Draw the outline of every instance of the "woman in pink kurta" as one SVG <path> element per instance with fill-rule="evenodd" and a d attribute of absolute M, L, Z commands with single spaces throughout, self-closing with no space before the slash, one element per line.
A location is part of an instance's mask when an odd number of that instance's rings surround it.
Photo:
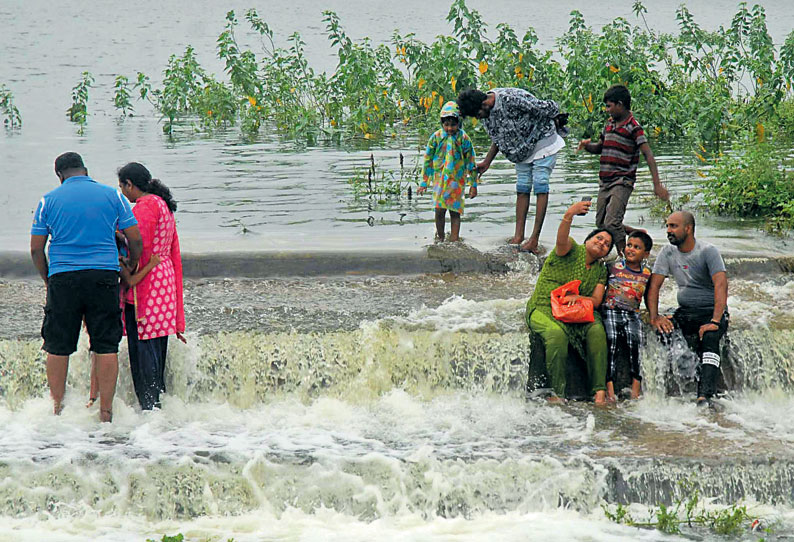
<path fill-rule="evenodd" d="M 150 173 L 142 164 L 132 162 L 119 169 L 118 175 L 121 192 L 134 204 L 133 213 L 137 219 L 144 245 L 139 266 L 144 267 L 155 253 L 162 260 L 136 285 L 128 289 L 125 300 L 124 317 L 129 349 L 131 371 L 136 394 L 143 410 L 160 407 L 160 393 L 165 391 L 164 375 L 168 336 L 175 335 L 184 342 L 185 321 L 183 305 L 183 290 L 181 257 L 174 216 L 176 205 L 169 189 L 160 181 L 152 178 Z"/>

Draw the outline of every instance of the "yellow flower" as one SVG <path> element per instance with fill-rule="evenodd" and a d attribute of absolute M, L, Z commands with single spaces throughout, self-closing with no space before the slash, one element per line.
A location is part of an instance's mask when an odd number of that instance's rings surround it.
<path fill-rule="evenodd" d="M 694 152 L 695 156 L 702 162 L 707 162 L 706 158 L 704 158 L 704 156 L 697 152 Z"/>
<path fill-rule="evenodd" d="M 366 133 L 364 136 L 364 138 L 368 140 L 371 139 L 371 135 L 370 133 Z"/>
<path fill-rule="evenodd" d="M 786 84 L 786 88 L 788 92 L 789 91 L 791 90 L 791 83 L 789 80 Z"/>
<path fill-rule="evenodd" d="M 724 71 L 723 67 L 719 67 L 718 72 L 720 74 L 722 74 Z"/>
<path fill-rule="evenodd" d="M 493 81 L 489 80 L 487 83 L 489 87 L 489 89 L 493 89 L 495 87 L 495 83 Z"/>
<path fill-rule="evenodd" d="M 439 94 L 435 91 L 432 91 L 431 94 L 431 98 L 433 98 L 433 99 Z"/>
<path fill-rule="evenodd" d="M 484 61 L 480 61 L 478 68 L 478 69 L 481 74 L 485 74 L 488 69 L 488 63 L 483 60 Z"/>
<path fill-rule="evenodd" d="M 277 98 L 276 101 L 278 105 L 282 105 L 280 104 L 282 103 L 280 99 Z"/>
<path fill-rule="evenodd" d="M 290 93 L 293 93 L 294 94 L 296 90 L 295 87 L 291 87 L 293 88 L 290 88 Z"/>
<path fill-rule="evenodd" d="M 388 96 L 388 92 L 387 90 L 383 90 L 382 94 L 384 95 L 382 96 Z"/>
<path fill-rule="evenodd" d="M 762 123 L 758 122 L 756 126 L 756 130 L 757 138 L 759 142 L 764 142 L 765 138 L 765 129 Z"/>
<path fill-rule="evenodd" d="M 528 75 L 527 76 L 528 79 L 532 79 L 533 73 L 534 75 L 535 68 L 533 67 L 531 67 Z"/>
<path fill-rule="evenodd" d="M 457 81 L 455 77 L 453 75 L 451 78 L 451 85 L 453 92 L 456 92 L 456 85 Z"/>
<path fill-rule="evenodd" d="M 704 154 L 708 152 L 707 151 L 705 147 L 704 147 L 702 143 L 698 145 L 700 146 L 699 147 Z"/>
<path fill-rule="evenodd" d="M 391 135 L 392 138 L 395 138 L 397 134 L 395 133 L 397 132 L 392 132 Z"/>
<path fill-rule="evenodd" d="M 662 130 L 659 126 L 655 126 L 657 127 L 654 127 L 654 133 L 657 137 L 661 134 Z"/>
<path fill-rule="evenodd" d="M 523 73 L 519 73 L 517 74 L 516 74 L 518 79 L 522 79 L 524 78 L 524 74 Z"/>
<path fill-rule="evenodd" d="M 404 119 L 403 117 L 403 124 L 406 125 L 407 125 L 410 120 L 410 118 L 409 117 L 405 117 Z"/>
<path fill-rule="evenodd" d="M 698 176 L 702 178 L 706 178 L 707 176 L 706 174 L 699 170 L 696 171 L 696 172 Z"/>
<path fill-rule="evenodd" d="M 379 111 L 379 108 L 377 104 L 373 104 L 373 107 L 375 111 Z"/>
<path fill-rule="evenodd" d="M 251 96 L 247 96 L 248 100 L 251 106 L 256 106 L 257 102 L 255 98 Z"/>
<path fill-rule="evenodd" d="M 610 71 L 614 73 L 617 73 L 621 70 L 617 67 L 612 65 L 609 66 Z"/>
<path fill-rule="evenodd" d="M 335 119 L 331 119 L 330 122 L 331 126 L 335 126 L 337 125 L 337 121 Z"/>
<path fill-rule="evenodd" d="M 592 94 L 590 93 L 587 98 L 583 100 L 583 104 L 588 111 L 588 112 L 592 112 L 593 110 Z"/>
<path fill-rule="evenodd" d="M 443 96 L 439 95 L 439 107 L 443 107 L 444 103 L 445 103 L 444 100 Z"/>
<path fill-rule="evenodd" d="M 404 56 L 406 54 L 406 50 L 405 46 L 404 46 L 400 48 L 400 54 Z"/>
<path fill-rule="evenodd" d="M 212 110 L 208 110 L 207 113 L 208 116 L 212 116 L 213 115 L 213 111 Z"/>
<path fill-rule="evenodd" d="M 758 86 L 762 86 L 763 84 L 763 80 L 760 76 L 759 78 L 758 76 L 757 81 Z"/>
<path fill-rule="evenodd" d="M 523 53 L 519 53 L 518 57 L 518 61 L 521 62 L 523 59 Z"/>
<path fill-rule="evenodd" d="M 478 119 L 475 117 L 474 116 L 471 120 L 471 124 L 472 126 L 476 126 L 478 123 Z"/>
<path fill-rule="evenodd" d="M 418 81 L 418 88 L 420 89 L 424 86 L 426 82 L 425 79 L 421 78 Z"/>

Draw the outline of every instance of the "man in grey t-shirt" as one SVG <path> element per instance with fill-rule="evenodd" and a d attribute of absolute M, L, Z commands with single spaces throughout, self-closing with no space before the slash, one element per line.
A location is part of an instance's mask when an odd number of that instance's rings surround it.
<path fill-rule="evenodd" d="M 720 372 L 720 340 L 727 329 L 729 316 L 727 308 L 728 284 L 725 265 L 716 247 L 711 244 L 695 240 L 695 218 L 689 211 L 679 211 L 670 215 L 667 220 L 667 236 L 670 244 L 662 249 L 654 265 L 647 293 L 647 303 L 651 324 L 662 336 L 668 336 L 677 325 L 684 334 L 697 337 L 697 348 L 700 362 L 697 404 L 708 404 L 715 393 Z M 679 306 L 672 317 L 658 315 L 659 290 L 666 276 L 673 276 L 678 286 L 677 298 Z"/>

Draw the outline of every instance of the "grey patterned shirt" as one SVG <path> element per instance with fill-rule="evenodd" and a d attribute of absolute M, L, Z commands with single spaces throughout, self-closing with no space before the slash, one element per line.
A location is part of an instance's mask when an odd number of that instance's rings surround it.
<path fill-rule="evenodd" d="M 481 120 L 492 141 L 507 158 L 514 163 L 523 162 L 533 155 L 537 142 L 555 132 L 555 125 L 552 119 L 559 114 L 559 105 L 551 100 L 541 100 L 525 90 L 517 88 L 495 88 L 489 92 L 495 94 L 495 102 L 488 118 Z"/>

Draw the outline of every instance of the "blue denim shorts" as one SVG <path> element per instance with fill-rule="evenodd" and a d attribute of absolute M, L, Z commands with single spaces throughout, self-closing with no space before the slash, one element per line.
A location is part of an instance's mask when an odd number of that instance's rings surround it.
<path fill-rule="evenodd" d="M 536 195 L 549 193 L 549 181 L 551 173 L 556 163 L 557 153 L 528 163 L 526 162 L 516 163 L 516 171 L 517 177 L 516 192 L 520 194 L 530 194 L 533 190 Z"/>

